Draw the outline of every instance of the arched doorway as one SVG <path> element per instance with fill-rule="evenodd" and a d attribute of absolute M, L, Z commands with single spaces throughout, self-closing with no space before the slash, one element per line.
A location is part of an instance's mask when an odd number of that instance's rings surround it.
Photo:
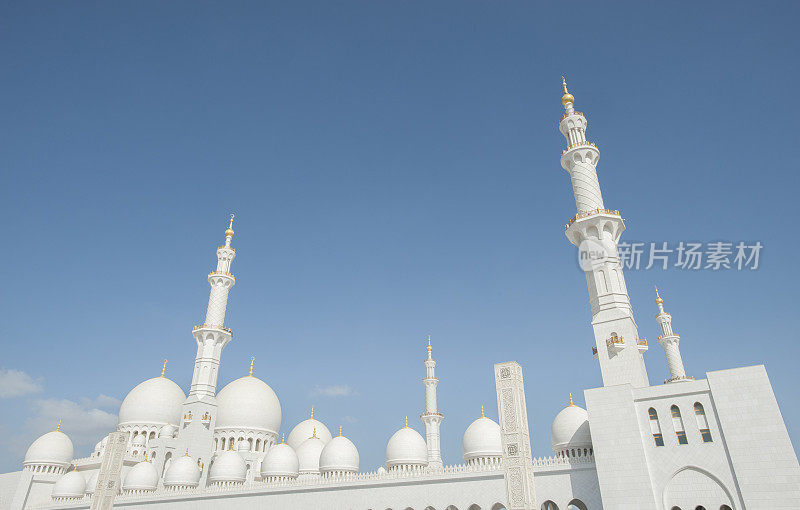
<path fill-rule="evenodd" d="M 717 509 L 723 505 L 732 506 L 730 493 L 717 478 L 704 470 L 693 467 L 685 467 L 675 473 L 664 489 L 663 496 L 663 502 L 664 508 L 671 508 L 698 510 Z"/>

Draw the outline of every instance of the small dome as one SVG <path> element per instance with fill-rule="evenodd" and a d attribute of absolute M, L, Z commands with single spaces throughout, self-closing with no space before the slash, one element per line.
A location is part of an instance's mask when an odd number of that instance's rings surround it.
<path fill-rule="evenodd" d="M 422 466 L 427 465 L 427 446 L 423 437 L 415 430 L 406 426 L 393 434 L 387 443 L 386 452 L 386 463 L 389 468 L 402 465 L 409 465 Z"/>
<path fill-rule="evenodd" d="M 179 386 L 171 380 L 165 377 L 155 377 L 141 383 L 131 390 L 125 398 L 120 408 L 118 426 L 129 424 L 139 424 L 162 425 L 170 423 L 179 423 L 181 419 L 182 404 L 186 401 L 186 396 Z"/>
<path fill-rule="evenodd" d="M 477 458 L 492 457 L 502 457 L 501 430 L 498 424 L 485 416 L 481 416 L 472 423 L 465 431 L 462 441 L 462 451 L 464 460 L 468 462 L 473 459 Z"/>
<path fill-rule="evenodd" d="M 100 452 L 104 447 L 102 440 L 95 444 L 94 449 L 95 452 Z"/>
<path fill-rule="evenodd" d="M 189 486 L 193 487 L 198 485 L 201 475 L 201 471 L 196 462 L 192 457 L 186 455 L 181 457 L 173 458 L 164 476 L 164 486 Z"/>
<path fill-rule="evenodd" d="M 551 439 L 554 452 L 559 452 L 569 448 L 575 448 L 592 447 L 589 425 L 588 414 L 586 410 L 573 404 L 571 404 L 558 413 L 553 423 L 551 429 Z"/>
<path fill-rule="evenodd" d="M 174 437 L 177 431 L 177 427 L 171 424 L 163 425 L 159 430 L 158 437 L 161 438 L 170 438 Z"/>
<path fill-rule="evenodd" d="M 86 479 L 82 474 L 74 470 L 73 470 L 60 477 L 53 486 L 52 493 L 52 498 L 79 498 L 83 497 L 86 487 Z"/>
<path fill-rule="evenodd" d="M 224 482 L 231 482 L 240 483 L 245 481 L 247 474 L 247 465 L 241 454 L 231 450 L 220 452 L 216 457 L 215 457 L 210 468 L 209 475 L 209 480 L 211 483 Z"/>
<path fill-rule="evenodd" d="M 134 438 L 131 444 L 131 446 L 145 446 L 146 442 L 146 435 L 143 433 L 138 433 Z"/>
<path fill-rule="evenodd" d="M 324 447 L 321 453 L 319 463 L 319 468 L 322 473 L 334 471 L 354 472 L 358 472 L 359 466 L 359 455 L 356 446 L 347 438 L 341 435 L 331 439 Z"/>
<path fill-rule="evenodd" d="M 384 474 L 386 473 L 386 469 L 382 466 L 379 466 L 377 470 L 377 473 L 380 474 Z"/>
<path fill-rule="evenodd" d="M 41 436 L 34 441 L 28 449 L 24 460 L 24 464 L 40 464 L 57 465 L 66 468 L 72 462 L 74 450 L 72 442 L 67 435 L 59 430 L 55 430 L 47 433 Z"/>
<path fill-rule="evenodd" d="M 294 427 L 285 442 L 294 449 L 297 450 L 300 445 L 314 434 L 326 444 L 331 440 L 332 436 L 327 427 L 321 422 L 313 418 L 313 410 L 311 418 L 304 420 Z"/>
<path fill-rule="evenodd" d="M 326 444 L 323 440 L 315 436 L 306 439 L 296 450 L 298 458 L 300 474 L 319 474 L 320 458 L 322 451 Z"/>
<path fill-rule="evenodd" d="M 261 477 L 297 477 L 299 473 L 299 462 L 297 453 L 287 443 L 282 443 L 271 446 L 265 456 L 261 466 Z"/>
<path fill-rule="evenodd" d="M 89 495 L 93 494 L 96 488 L 98 478 L 99 470 L 97 470 L 92 472 L 88 479 L 86 483 L 85 493 Z"/>
<path fill-rule="evenodd" d="M 156 468 L 151 462 L 145 461 L 138 463 L 132 467 L 125 477 L 124 481 L 121 488 L 126 491 L 133 490 L 151 491 L 156 489 L 158 484 L 159 478 L 158 472 Z"/>
<path fill-rule="evenodd" d="M 251 444 L 250 442 L 245 440 L 246 441 L 239 441 L 237 445 L 237 451 L 242 452 L 249 452 L 251 448 Z"/>
<path fill-rule="evenodd" d="M 281 408 L 278 398 L 273 390 L 264 382 L 253 376 L 245 376 L 230 383 L 223 388 L 217 396 L 218 407 L 216 425 L 217 429 L 231 428 L 262 431 L 276 435 L 281 423 Z"/>

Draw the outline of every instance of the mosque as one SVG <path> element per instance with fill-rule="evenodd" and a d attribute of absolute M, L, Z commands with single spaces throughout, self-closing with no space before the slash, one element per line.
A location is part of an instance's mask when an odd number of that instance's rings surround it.
<path fill-rule="evenodd" d="M 698 380 L 686 374 L 679 349 L 680 339 L 656 291 L 656 315 L 670 378 L 662 384 L 650 385 L 643 357 L 650 345 L 639 336 L 616 245 L 625 227 L 619 212 L 605 207 L 596 171 L 600 150 L 586 139 L 587 117 L 574 109 L 574 99 L 563 82 L 562 104 L 565 112 L 558 125 L 568 144 L 561 154 L 561 164 L 571 178 L 577 212 L 564 228 L 567 239 L 581 249 L 588 243 L 605 253 L 585 269 L 595 341 L 592 351 L 602 375 L 603 387 L 584 390 L 586 409 L 571 403 L 556 415 L 551 426 L 552 456 L 532 458 L 521 367 L 513 362 L 494 365 L 498 422 L 482 414 L 462 433 L 463 464 L 443 465 L 440 449 L 440 425 L 444 417 L 437 404 L 436 363 L 429 340 L 423 363 L 425 400 L 421 419 L 424 435 L 408 422 L 388 439 L 384 466 L 368 473 L 360 470 L 358 448 L 340 429 L 335 436 L 312 409 L 310 417 L 288 429 L 282 420 L 280 399 L 265 381 L 251 373 L 216 391 L 222 352 L 233 336 L 224 323 L 229 293 L 237 281 L 230 269 L 236 255 L 232 214 L 223 245 L 217 249 L 217 267 L 207 276 L 211 289 L 205 320 L 191 330 L 198 349 L 188 394 L 163 373 L 134 386 L 121 405 L 116 429 L 98 441 L 91 455 L 77 459 L 68 432 L 58 427 L 35 440 L 28 449 L 20 471 L 0 475 L 0 509 L 223 509 L 254 508 L 320 510 L 600 510 L 693 510 L 800 509 L 800 467 L 764 366 L 760 365 L 710 372 Z"/>

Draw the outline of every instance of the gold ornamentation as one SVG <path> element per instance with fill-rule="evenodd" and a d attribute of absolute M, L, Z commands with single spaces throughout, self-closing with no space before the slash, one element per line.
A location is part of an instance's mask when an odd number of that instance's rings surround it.
<path fill-rule="evenodd" d="M 250 366 L 248 375 L 252 377 L 253 375 L 253 371 L 254 359 L 255 359 L 252 355 L 251 357 Z"/>
<path fill-rule="evenodd" d="M 663 303 L 663 299 L 660 297 L 659 292 L 657 287 L 656 285 L 655 290 L 657 296 L 656 301 L 657 304 L 661 304 Z"/>
<path fill-rule="evenodd" d="M 59 419 L 57 426 L 58 427 L 54 430 L 56 431 L 60 431 L 61 421 L 61 419 Z"/>
<path fill-rule="evenodd" d="M 617 210 L 601 209 L 597 208 L 597 209 L 576 214 L 565 226 L 565 231 L 577 220 L 592 216 L 599 214 L 606 214 L 618 217 L 621 217 L 619 211 Z"/>
<path fill-rule="evenodd" d="M 482 404 L 481 406 L 481 418 L 485 418 L 484 410 L 484 406 Z"/>
<path fill-rule="evenodd" d="M 165 378 L 165 371 L 167 363 L 167 359 L 165 359 L 163 363 L 161 374 L 162 379 L 164 376 Z"/>
<path fill-rule="evenodd" d="M 233 220 L 235 216 L 232 212 L 230 218 L 230 220 L 228 228 L 225 232 L 225 236 L 228 237 L 233 237 L 234 235 L 234 231 L 232 228 Z"/>
<path fill-rule="evenodd" d="M 431 340 L 431 339 L 430 335 L 427 335 L 428 344 L 427 347 L 427 351 L 430 352 L 432 351 Z"/>
<path fill-rule="evenodd" d="M 567 85 L 565 79 L 565 78 L 562 74 L 562 83 L 564 94 L 561 99 L 562 105 L 566 106 L 569 103 L 574 103 L 574 96 L 569 93 L 567 89 Z"/>
<path fill-rule="evenodd" d="M 569 393 L 569 406 L 575 406 L 575 404 L 573 402 L 573 398 L 572 393 Z"/>

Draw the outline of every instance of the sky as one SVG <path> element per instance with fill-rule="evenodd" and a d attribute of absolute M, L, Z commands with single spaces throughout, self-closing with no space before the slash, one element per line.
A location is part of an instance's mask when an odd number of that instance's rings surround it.
<path fill-rule="evenodd" d="M 188 393 L 196 347 L 190 329 L 203 320 L 208 298 L 207 272 L 213 270 L 229 214 L 235 211 L 236 285 L 230 294 L 227 321 L 235 336 L 223 351 L 219 388 L 246 373 L 254 355 L 255 373 L 273 388 L 282 402 L 282 433 L 314 412 L 334 432 L 340 424 L 359 449 L 364 472 L 383 464 L 386 441 L 405 421 L 423 432 L 425 338 L 430 334 L 437 363 L 444 463 L 461 463 L 461 435 L 485 405 L 488 417 L 498 418 L 492 364 L 515 359 L 524 370 L 534 457 L 551 455 L 550 425 L 571 394 L 584 406 L 583 390 L 600 386 L 585 280 L 562 227 L 576 213 L 570 180 L 558 161 L 566 142 L 558 130 L 562 74 L 589 122 L 587 136 L 602 152 L 598 170 L 606 207 L 619 210 L 627 223 L 623 242 L 677 246 L 681 243 L 762 243 L 757 266 L 693 269 L 674 264 L 625 269 L 626 280 L 641 337 L 650 339 L 646 360 L 651 385 L 670 376 L 658 337 L 653 286 L 658 285 L 676 330 L 687 372 L 699 380 L 709 371 L 764 363 L 796 451 L 800 438 L 796 367 L 800 352 L 797 320 L 800 242 L 794 230 L 798 184 L 798 69 L 797 3 L 684 2 L 572 3 L 516 2 L 173 2 L 5 2 L 0 5 L 0 63 L 4 93 L 0 97 L 0 205 L 7 238 L 0 308 L 4 322 L 0 373 L 0 471 L 17 470 L 32 439 L 61 423 L 82 457 L 114 426 L 120 403 L 131 388 L 162 370 Z"/>

